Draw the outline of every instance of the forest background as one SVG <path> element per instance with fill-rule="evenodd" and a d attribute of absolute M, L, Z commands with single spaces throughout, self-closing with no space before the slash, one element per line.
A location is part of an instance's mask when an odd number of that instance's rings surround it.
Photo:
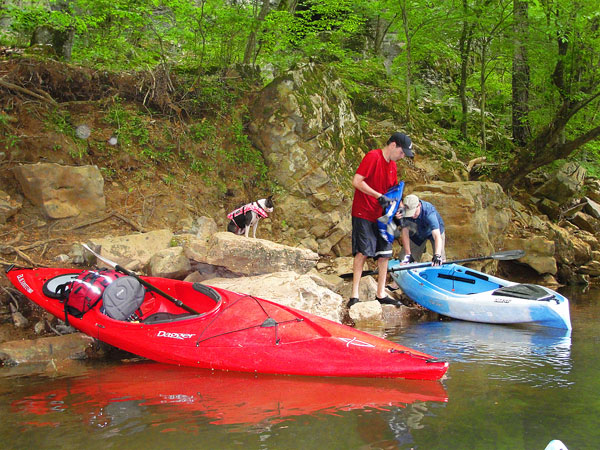
<path fill-rule="evenodd" d="M 122 148 L 154 165 L 184 164 L 224 196 L 234 182 L 247 189 L 250 179 L 253 185 L 276 192 L 259 151 L 250 144 L 245 132 L 251 95 L 298 63 L 309 60 L 332 67 L 341 78 L 365 130 L 375 121 L 387 120 L 400 125 L 403 131 L 443 139 L 450 144 L 458 161 L 468 161 L 485 156 L 486 160 L 477 175 L 499 182 L 506 190 L 522 182 L 528 174 L 568 158 L 583 164 L 590 176 L 600 177 L 600 12 L 594 0 L 449 0 L 436 2 L 425 0 L 83 0 L 34 1 L 2 0 L 0 4 L 0 43 L 4 56 L 25 48 L 24 54 L 133 77 L 138 80 L 154 83 L 153 102 L 144 97 L 138 110 L 131 110 L 117 94 L 104 103 L 104 121 L 113 125 Z M 11 103 L 5 102 L 0 113 L 0 132 L 6 147 L 18 146 L 19 137 L 11 129 Z M 148 122 L 159 115 L 175 125 L 163 130 L 162 141 L 148 135 Z M 69 151 L 74 159 L 85 160 L 91 151 L 74 139 Z M 68 112 L 53 112 L 54 127 L 69 121 Z M 92 151 L 111 152 L 108 145 L 96 142 Z M 103 167 L 104 176 L 110 180 L 111 168 Z M 181 145 L 182 139 L 198 145 Z M 230 170 L 243 165 L 243 171 Z"/>

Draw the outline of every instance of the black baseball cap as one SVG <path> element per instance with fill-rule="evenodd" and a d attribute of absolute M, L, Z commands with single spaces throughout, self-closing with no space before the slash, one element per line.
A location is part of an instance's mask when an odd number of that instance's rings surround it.
<path fill-rule="evenodd" d="M 387 143 L 388 144 L 392 142 L 396 143 L 396 145 L 402 147 L 406 157 L 412 158 L 414 157 L 414 153 L 412 149 L 412 141 L 408 136 L 400 132 L 396 132 L 392 134 Z"/>

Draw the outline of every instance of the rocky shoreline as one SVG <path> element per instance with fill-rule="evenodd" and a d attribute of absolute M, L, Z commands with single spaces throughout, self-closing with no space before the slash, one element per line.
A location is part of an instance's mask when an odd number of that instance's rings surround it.
<path fill-rule="evenodd" d="M 85 163 L 69 154 L 70 145 L 57 145 L 65 136 L 46 132 L 49 143 L 24 144 L 1 154 L 3 174 L 0 196 L 0 223 L 6 240 L 0 246 L 2 264 L 50 265 L 89 268 L 97 262 L 85 256 L 80 243 L 88 243 L 104 256 L 138 273 L 203 282 L 267 298 L 338 322 L 393 327 L 411 320 L 437 320 L 408 301 L 401 308 L 375 303 L 375 279 L 366 276 L 361 284 L 361 303 L 347 310 L 350 285 L 338 276 L 351 271 L 350 177 L 363 151 L 380 144 L 364 131 L 339 80 L 334 73 L 309 63 L 263 88 L 249 109 L 248 137 L 263 156 L 271 183 L 282 190 L 275 198 L 275 213 L 261 221 L 256 240 L 225 233 L 228 212 L 237 205 L 226 181 L 220 190 L 201 185 L 189 170 L 167 164 L 142 165 L 133 152 L 85 152 Z M 399 175 L 406 183 L 406 191 L 434 204 L 446 222 L 447 254 L 449 260 L 489 255 L 502 250 L 524 249 L 527 255 L 518 261 L 480 261 L 472 267 L 513 280 L 550 286 L 594 283 L 600 279 L 600 180 L 588 177 L 580 166 L 569 161 L 551 173 L 536 173 L 528 177 L 524 185 L 506 194 L 498 183 L 476 180 L 479 162 L 459 162 L 450 144 L 414 133 L 417 158 L 400 163 Z M 7 364 L 21 359 L 7 356 L 6 343 L 37 337 L 51 339 L 68 333 L 63 324 L 38 309 L 8 285 L 0 303 L 0 355 Z M 91 104 L 65 103 L 74 121 L 86 121 L 94 111 Z M 380 139 L 401 128 L 397 124 L 382 121 L 372 125 Z M 98 121 L 90 136 L 103 143 L 114 130 Z M 19 121 L 23 126 L 32 115 L 23 109 Z M 85 344 L 74 354 L 87 355 Z M 32 120 L 32 131 L 43 125 Z"/>
<path fill-rule="evenodd" d="M 350 285 L 338 276 L 352 270 L 351 256 L 321 255 L 306 246 L 291 246 L 264 239 L 254 239 L 219 231 L 224 225 L 207 216 L 181 220 L 179 231 L 160 229 L 119 236 L 89 237 L 85 242 L 106 258 L 141 274 L 199 282 L 262 297 L 336 321 L 358 326 L 389 328 L 420 320 L 439 320 L 438 316 L 418 307 L 400 293 L 392 293 L 405 303 L 401 306 L 382 305 L 375 301 L 376 280 L 365 276 L 361 284 L 360 303 L 348 310 L 346 306 Z M 449 259 L 491 254 L 496 249 L 524 249 L 527 256 L 515 262 L 503 262 L 501 267 L 494 261 L 473 263 L 475 268 L 494 273 L 520 274 L 521 280 L 549 286 L 570 283 L 594 283 L 600 274 L 600 247 L 594 231 L 598 220 L 584 211 L 587 206 L 600 215 L 600 210 L 592 199 L 587 197 L 584 204 L 573 213 L 556 223 L 526 208 L 520 203 L 504 194 L 497 184 L 482 182 L 457 182 L 449 183 L 437 181 L 424 185 L 414 185 L 413 192 L 439 206 L 447 224 Z M 9 286 L 0 311 L 5 323 L 0 342 L 0 360 L 6 365 L 29 363 L 45 363 L 55 365 L 57 361 L 103 357 L 107 352 L 97 352 L 98 346 L 83 336 L 73 337 L 74 329 L 43 312 Z M 82 242 L 73 242 L 67 254 L 59 254 L 54 258 L 53 265 L 87 268 L 103 264 L 82 248 Z M 268 235 L 269 220 L 265 218 L 262 233 Z M 598 190 L 588 190 L 588 195 L 598 194 Z M 36 340 L 24 340 L 32 337 L 40 337 Z"/>

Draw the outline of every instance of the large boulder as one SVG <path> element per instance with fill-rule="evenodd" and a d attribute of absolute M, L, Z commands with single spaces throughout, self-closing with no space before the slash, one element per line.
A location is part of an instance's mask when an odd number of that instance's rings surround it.
<path fill-rule="evenodd" d="M 525 252 L 525 256 L 519 259 L 520 262 L 529 266 L 535 270 L 538 274 L 549 274 L 556 275 L 557 271 L 556 261 L 554 257 L 555 253 L 555 243 L 541 236 L 530 235 L 530 236 L 523 238 L 512 237 L 505 240 L 506 247 L 510 249 L 523 249 Z"/>
<path fill-rule="evenodd" d="M 157 253 L 172 246 L 173 233 L 168 230 L 164 229 L 162 230 L 156 230 L 146 233 L 140 233 L 122 236 L 108 236 L 104 238 L 96 238 L 90 240 L 91 246 L 100 250 L 100 255 L 130 270 L 138 270 L 147 266 L 153 256 Z"/>
<path fill-rule="evenodd" d="M 7 365 L 13 365 L 25 363 L 37 363 L 55 360 L 59 361 L 65 359 L 85 359 L 94 354 L 93 349 L 94 339 L 82 333 L 74 333 L 61 336 L 47 337 L 29 341 L 25 340 L 11 341 L 0 344 L 0 360 Z"/>
<path fill-rule="evenodd" d="M 586 203 L 584 208 L 585 212 L 591 216 L 596 219 L 600 219 L 600 204 L 590 198 L 586 197 L 585 199 L 584 197 L 585 203 Z"/>
<path fill-rule="evenodd" d="M 196 262 L 224 267 L 232 272 L 245 275 L 256 275 L 290 270 L 300 274 L 305 273 L 316 267 L 319 257 L 317 253 L 307 249 L 287 246 L 262 239 L 247 238 L 227 232 L 220 232 L 211 236 L 209 240 L 200 239 L 192 235 L 182 235 L 176 236 L 185 250 L 186 257 Z"/>
<path fill-rule="evenodd" d="M 179 279 L 184 277 L 190 273 L 191 269 L 191 265 L 189 260 L 185 255 L 183 247 L 172 247 L 158 251 L 151 258 L 148 265 L 148 273 L 152 276 L 158 277 Z"/>
<path fill-rule="evenodd" d="M 88 215 L 97 214 L 105 209 L 106 203 L 104 195 L 104 180 L 97 166 L 66 166 L 52 163 L 21 164 L 14 168 L 15 175 L 20 184 L 26 198 L 35 205 L 40 207 L 49 218 L 58 219 L 77 216 L 81 214 Z"/>
<path fill-rule="evenodd" d="M 251 141 L 262 151 L 272 177 L 289 193 L 281 204 L 277 203 L 277 218 L 288 225 L 289 243 L 306 245 L 322 254 L 348 252 L 348 245 L 336 245 L 341 241 L 348 238 L 350 227 L 350 211 L 352 191 L 349 173 L 358 166 L 366 148 L 360 125 L 340 80 L 332 70 L 311 63 L 302 65 L 275 80 L 264 88 L 251 108 L 251 121 L 249 127 Z M 308 229 L 315 240 L 306 239 L 305 233 Z"/>
<path fill-rule="evenodd" d="M 578 164 L 573 162 L 568 162 L 555 171 L 545 183 L 533 193 L 537 197 L 550 199 L 561 205 L 566 203 L 579 194 L 580 194 L 584 185 L 586 172 L 585 169 Z"/>
<path fill-rule="evenodd" d="M 569 221 L 575 225 L 580 229 L 588 232 L 594 234 L 600 233 L 600 220 L 595 218 L 588 214 L 582 212 L 578 212 L 568 219 Z"/>
<path fill-rule="evenodd" d="M 415 185 L 410 193 L 418 195 L 420 199 L 430 202 L 434 205 L 444 220 L 446 231 L 446 253 L 448 259 L 459 259 L 492 254 L 503 246 L 504 235 L 511 217 L 510 206 L 511 202 L 498 184 L 489 182 L 461 182 L 449 183 L 438 181 L 425 185 Z"/>
<path fill-rule="evenodd" d="M 342 320 L 344 312 L 343 299 L 340 295 L 330 290 L 331 286 L 320 277 L 313 274 L 299 274 L 295 272 L 287 271 L 249 277 L 227 278 L 215 278 L 204 281 L 208 285 L 218 287 L 263 298 L 338 322 Z"/>
<path fill-rule="evenodd" d="M 556 261 L 560 264 L 567 265 L 580 266 L 588 262 L 592 256 L 592 249 L 590 243 L 597 242 L 592 236 L 585 232 L 565 229 L 554 224 L 549 224 L 549 231 L 548 236 L 553 242 L 555 246 L 555 255 Z M 590 242 L 586 242 L 586 238 Z"/>

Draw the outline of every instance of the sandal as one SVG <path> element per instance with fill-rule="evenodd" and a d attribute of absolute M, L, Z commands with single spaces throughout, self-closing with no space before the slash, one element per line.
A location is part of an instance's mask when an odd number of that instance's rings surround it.
<path fill-rule="evenodd" d="M 349 308 L 360 301 L 358 298 L 350 298 L 347 304 L 347 308 Z"/>
<path fill-rule="evenodd" d="M 393 286 L 389 284 L 384 287 L 388 290 L 388 291 L 393 292 L 401 288 L 398 287 L 400 286 L 393 287 Z"/>
<path fill-rule="evenodd" d="M 376 300 L 381 304 L 389 304 L 398 307 L 402 304 L 401 303 L 399 300 L 396 300 L 388 296 L 384 297 L 385 298 L 380 298 L 376 296 Z"/>

